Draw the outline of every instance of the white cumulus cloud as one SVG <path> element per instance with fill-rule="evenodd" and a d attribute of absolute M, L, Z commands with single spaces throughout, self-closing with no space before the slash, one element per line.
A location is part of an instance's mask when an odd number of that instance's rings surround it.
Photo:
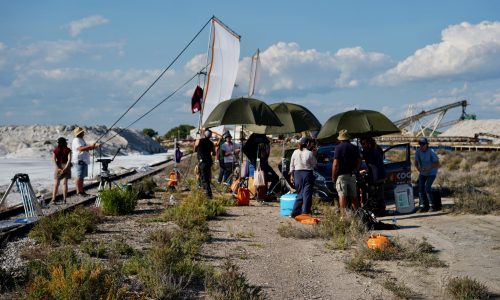
<path fill-rule="evenodd" d="M 99 15 L 94 15 L 92 16 L 86 17 L 82 19 L 70 22 L 68 25 L 69 29 L 69 32 L 71 36 L 77 36 L 85 29 L 91 28 L 100 25 L 105 24 L 109 22 L 109 20 Z"/>
<path fill-rule="evenodd" d="M 330 91 L 336 88 L 353 88 L 363 83 L 367 83 L 371 78 L 389 67 L 390 58 L 382 53 L 367 52 L 361 47 L 339 49 L 336 53 L 318 51 L 314 49 L 300 49 L 299 44 L 279 42 L 260 52 L 261 68 L 259 74 L 260 78 L 256 93 L 264 95 L 275 94 L 293 94 L 297 95 Z M 237 83 L 242 86 L 242 90 L 246 90 L 249 80 L 251 56 L 241 59 L 238 75 Z"/>
<path fill-rule="evenodd" d="M 376 82 L 384 84 L 396 84 L 402 81 L 444 79 L 454 78 L 459 79 L 476 80 L 496 78 L 500 75 L 500 22 L 484 21 L 478 24 L 471 24 L 466 22 L 456 25 L 452 25 L 442 31 L 441 42 L 416 50 L 413 55 L 400 62 L 393 68 L 378 77 Z"/>

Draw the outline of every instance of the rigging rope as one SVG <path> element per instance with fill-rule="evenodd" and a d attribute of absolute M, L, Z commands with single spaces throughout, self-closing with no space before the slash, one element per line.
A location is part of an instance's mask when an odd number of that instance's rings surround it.
<path fill-rule="evenodd" d="M 125 127 L 120 129 L 117 133 L 108 139 L 104 142 L 102 143 L 104 144 L 108 142 L 115 137 L 128 128 L 136 123 L 151 112 L 162 104 L 169 99 L 188 84 L 189 83 L 197 76 L 200 74 L 198 73 L 197 73 L 189 79 L 182 85 L 157 104 L 152 108 L 142 115 L 137 119 L 136 120 Z"/>
<path fill-rule="evenodd" d="M 204 25 L 199 31 L 177 56 L 163 71 L 154 81 L 138 98 L 118 119 L 118 120 L 113 123 L 106 131 L 106 132 L 97 139 L 96 143 L 104 137 L 122 118 L 139 102 L 142 98 L 158 81 L 170 68 L 177 60 L 187 49 L 211 21 L 214 17 L 212 16 Z"/>

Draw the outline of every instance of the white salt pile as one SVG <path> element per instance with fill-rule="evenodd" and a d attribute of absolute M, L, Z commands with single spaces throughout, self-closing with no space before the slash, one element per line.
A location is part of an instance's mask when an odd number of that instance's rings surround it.
<path fill-rule="evenodd" d="M 487 120 L 465 120 L 458 123 L 453 126 L 441 134 L 440 136 L 448 136 L 452 137 L 454 136 L 469 137 L 473 137 L 477 134 L 484 133 L 500 136 L 500 120 L 496 119 L 491 119 Z M 479 136 L 492 140 L 493 144 L 500 144 L 500 138 L 497 138 L 489 136 Z"/>
<path fill-rule="evenodd" d="M 50 157 L 52 151 L 57 144 L 56 142 L 59 137 L 67 137 L 69 146 L 74 137 L 72 132 L 76 125 L 23 125 L 21 126 L 0 126 L 0 157 L 11 158 L 33 158 Z M 102 126 L 82 126 L 85 131 L 85 139 L 88 144 L 94 142 L 100 138 L 100 143 L 106 142 L 103 146 L 102 150 L 104 155 L 114 154 L 121 147 L 120 155 L 135 154 L 149 154 L 165 152 L 166 150 L 159 143 L 140 131 L 132 129 L 128 129 L 122 130 L 118 128 L 113 129 L 106 133 L 108 127 Z"/>

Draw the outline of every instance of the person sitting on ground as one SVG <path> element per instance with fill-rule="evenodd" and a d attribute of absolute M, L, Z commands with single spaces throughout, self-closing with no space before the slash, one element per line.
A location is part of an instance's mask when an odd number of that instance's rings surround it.
<path fill-rule="evenodd" d="M 54 177 L 54 185 L 51 202 L 56 203 L 56 197 L 59 189 L 59 185 L 62 179 L 63 185 L 63 203 L 66 203 L 67 198 L 68 186 L 67 180 L 71 178 L 71 171 L 72 151 L 67 146 L 67 141 L 64 137 L 60 137 L 57 141 L 58 146 L 55 149 L 52 154 L 52 160 L 54 164 L 55 168 Z"/>
<path fill-rule="evenodd" d="M 91 145 L 87 145 L 83 137 L 85 133 L 84 129 L 80 127 L 76 127 L 73 131 L 75 137 L 72 142 L 73 164 L 76 168 L 75 183 L 75 187 L 77 195 L 84 196 L 89 196 L 84 190 L 84 178 L 88 176 L 88 166 L 90 163 L 90 155 L 89 151 L 100 147 L 102 145 L 95 143 Z"/>
<path fill-rule="evenodd" d="M 370 137 L 365 137 L 361 139 L 362 150 L 361 154 L 366 164 L 366 169 L 359 171 L 363 175 L 367 174 L 367 183 L 374 194 L 369 200 L 368 198 L 369 203 L 363 203 L 363 206 L 365 206 L 377 216 L 383 216 L 386 208 L 384 194 L 384 182 L 386 178 L 386 173 L 383 158 L 383 151 L 381 147 L 377 145 L 374 139 Z"/>
<path fill-rule="evenodd" d="M 434 207 L 432 192 L 432 185 L 437 175 L 439 164 L 439 159 L 433 150 L 429 148 L 428 138 L 422 137 L 419 141 L 419 147 L 416 151 L 414 163 L 415 166 L 419 172 L 418 184 L 419 194 L 419 212 L 435 211 L 438 207 Z"/>
<path fill-rule="evenodd" d="M 344 215 L 350 201 L 351 209 L 357 209 L 359 206 L 356 185 L 356 174 L 360 168 L 361 162 L 360 154 L 358 148 L 351 144 L 349 135 L 347 130 L 344 129 L 339 131 L 338 140 L 342 142 L 336 146 L 335 149 L 332 171 L 332 180 L 335 184 L 339 197 L 339 208 Z"/>
<path fill-rule="evenodd" d="M 310 138 L 304 137 L 300 139 L 299 148 L 293 152 L 290 162 L 290 180 L 295 186 L 297 192 L 297 196 L 292 210 L 291 217 L 295 217 L 302 214 L 311 214 L 313 190 L 315 178 L 313 172 L 317 162 L 315 156 L 315 142 Z"/>

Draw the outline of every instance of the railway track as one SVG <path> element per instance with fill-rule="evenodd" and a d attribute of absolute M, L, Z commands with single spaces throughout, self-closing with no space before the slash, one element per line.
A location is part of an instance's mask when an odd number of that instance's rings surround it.
<path fill-rule="evenodd" d="M 0 246 L 7 242 L 8 240 L 26 233 L 37 223 L 37 220 L 26 222 L 21 222 L 24 218 L 24 207 L 20 204 L 1 211 L 0 212 Z M 88 206 L 93 204 L 97 197 L 97 189 L 100 182 L 94 182 L 86 185 L 85 188 L 90 195 L 86 197 L 77 196 L 74 189 L 68 191 L 67 203 L 58 205 L 52 203 L 47 207 L 43 208 L 43 215 L 48 216 L 66 211 L 70 211 L 79 206 Z M 133 183 L 158 174 L 173 166 L 173 161 L 169 159 L 150 166 L 152 169 L 144 172 L 138 172 L 134 170 L 113 176 L 112 181 L 116 183 L 124 184 Z M 44 200 L 49 199 L 50 195 L 44 195 Z"/>

